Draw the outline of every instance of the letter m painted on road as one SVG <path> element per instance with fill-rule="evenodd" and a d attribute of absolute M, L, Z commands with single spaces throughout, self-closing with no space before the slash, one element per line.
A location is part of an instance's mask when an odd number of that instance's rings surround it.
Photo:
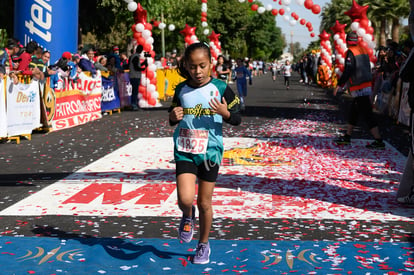
<path fill-rule="evenodd" d="M 166 201 L 169 197 L 176 187 L 174 184 L 148 184 L 122 195 L 122 184 L 94 183 L 96 184 L 91 184 L 79 192 L 63 202 L 63 204 L 75 203 L 80 204 L 88 204 L 103 194 L 102 204 L 119 204 L 133 199 L 137 199 L 136 204 L 160 204 L 160 201 Z"/>

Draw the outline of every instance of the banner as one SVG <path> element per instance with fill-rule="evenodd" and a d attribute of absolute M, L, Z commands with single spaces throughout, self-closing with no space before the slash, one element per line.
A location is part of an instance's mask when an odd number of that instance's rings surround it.
<path fill-rule="evenodd" d="M 74 80 L 68 78 L 64 78 L 60 76 L 54 92 L 55 100 L 55 104 L 54 115 L 52 121 L 52 126 L 53 130 L 60 130 L 83 124 L 98 119 L 102 118 L 101 109 L 102 79 L 99 70 L 97 74 L 94 78 L 80 72 L 78 79 Z"/>
<path fill-rule="evenodd" d="M 410 124 L 410 115 L 411 109 L 408 102 L 408 92 L 410 84 L 407 82 L 403 82 L 402 85 L 401 93 L 400 106 L 398 117 L 398 121 L 403 124 L 407 126 L 411 125 Z"/>
<path fill-rule="evenodd" d="M 27 134 L 31 134 L 33 129 L 40 127 L 40 98 L 39 85 L 38 81 L 33 81 L 29 84 L 18 83 L 17 85 L 12 83 L 7 90 L 6 96 L 7 106 L 7 136 L 15 136 Z M 8 81 L 13 81 L 9 79 Z"/>
<path fill-rule="evenodd" d="M 110 78 L 102 77 L 102 95 L 101 110 L 104 111 L 108 111 L 121 108 L 120 107 L 120 99 L 118 93 L 118 88 L 114 80 L 114 78 Z"/>
<path fill-rule="evenodd" d="M 121 109 L 122 108 L 130 106 L 131 106 L 131 102 L 132 88 L 131 83 L 130 85 L 129 73 L 119 73 L 118 71 L 117 76 L 118 91 L 120 102 Z"/>
<path fill-rule="evenodd" d="M 7 123 L 6 104 L 6 82 L 7 84 L 6 78 L 0 78 L 0 137 L 6 137 L 7 135 Z"/>
<path fill-rule="evenodd" d="M 77 51 L 78 43 L 78 22 L 79 4 L 78 0 L 53 1 L 37 0 L 14 0 L 14 36 L 25 46 L 29 41 L 34 40 L 41 46 L 51 52 L 51 64 L 58 60 L 63 52 L 68 51 L 73 53 Z"/>

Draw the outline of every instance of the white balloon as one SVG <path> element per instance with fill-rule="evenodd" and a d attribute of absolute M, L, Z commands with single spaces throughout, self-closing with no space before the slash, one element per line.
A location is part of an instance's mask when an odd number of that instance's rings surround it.
<path fill-rule="evenodd" d="M 149 67 L 151 65 L 154 64 L 154 59 L 152 58 L 147 58 L 147 63 Z"/>
<path fill-rule="evenodd" d="M 169 24 L 169 25 L 168 27 L 169 31 L 174 31 L 175 29 L 175 25 L 173 24 Z"/>
<path fill-rule="evenodd" d="M 373 36 L 371 34 L 367 33 L 366 33 L 363 38 L 367 43 L 372 41 L 373 40 Z"/>
<path fill-rule="evenodd" d="M 357 32 L 358 36 L 364 37 L 362 36 L 364 36 L 366 32 L 365 29 L 361 28 L 358 28 Z"/>
<path fill-rule="evenodd" d="M 328 41 L 326 41 L 326 45 L 330 48 L 331 47 L 331 43 L 328 39 Z"/>
<path fill-rule="evenodd" d="M 148 66 L 148 69 L 155 72 L 157 70 L 157 66 L 154 64 L 152 64 Z"/>
<path fill-rule="evenodd" d="M 289 13 L 291 10 L 291 8 L 289 7 L 285 7 L 285 12 Z"/>
<path fill-rule="evenodd" d="M 139 100 L 139 107 L 141 108 L 145 108 L 150 107 L 149 103 L 146 101 L 148 100 L 146 100 L 142 98 L 142 99 Z"/>
<path fill-rule="evenodd" d="M 334 38 L 334 41 L 338 40 L 340 38 L 339 34 L 335 34 L 333 38 Z"/>
<path fill-rule="evenodd" d="M 340 64 L 344 64 L 345 62 L 345 58 L 343 57 L 342 56 L 339 60 Z"/>
<path fill-rule="evenodd" d="M 296 0 L 297 4 L 300 4 L 298 5 L 303 6 L 305 1 L 306 0 Z"/>
<path fill-rule="evenodd" d="M 209 33 L 209 29 L 204 29 L 203 32 L 204 35 L 208 35 Z"/>
<path fill-rule="evenodd" d="M 145 30 L 145 26 L 141 23 L 137 23 L 139 24 L 136 24 L 135 29 L 137 32 L 143 32 Z"/>
<path fill-rule="evenodd" d="M 124 2 L 129 3 L 133 1 L 134 0 L 124 0 Z"/>
<path fill-rule="evenodd" d="M 350 27 L 351 27 L 352 32 L 353 31 L 357 31 L 359 28 L 359 22 L 353 22 Z"/>
<path fill-rule="evenodd" d="M 259 14 L 263 14 L 266 10 L 265 8 L 261 6 L 261 7 L 258 8 L 257 11 Z"/>
<path fill-rule="evenodd" d="M 154 42 L 154 41 L 153 37 L 150 37 L 147 39 L 146 40 L 147 43 L 152 45 Z"/>
<path fill-rule="evenodd" d="M 201 11 L 203 12 L 207 12 L 208 8 L 207 7 L 207 3 L 202 3 L 201 7 Z"/>
<path fill-rule="evenodd" d="M 151 84 L 149 86 L 148 84 L 147 91 L 151 93 L 155 92 L 156 89 L 155 85 Z"/>
<path fill-rule="evenodd" d="M 138 97 L 140 101 L 140 103 L 143 99 L 143 95 L 140 93 L 138 93 Z"/>
<path fill-rule="evenodd" d="M 289 26 L 295 26 L 297 23 L 297 21 L 293 19 L 294 20 L 290 20 L 289 24 L 291 25 Z"/>
<path fill-rule="evenodd" d="M 127 7 L 130 12 L 134 12 L 137 8 L 138 6 L 136 2 L 129 2 Z"/>
<path fill-rule="evenodd" d="M 375 49 L 376 48 L 376 44 L 375 41 L 371 41 L 369 44 L 369 45 L 371 49 Z"/>
<path fill-rule="evenodd" d="M 290 6 L 289 5 L 291 4 L 291 0 L 283 0 L 281 1 L 282 5 Z"/>
<path fill-rule="evenodd" d="M 156 91 L 152 93 L 151 96 L 152 98 L 157 99 L 159 98 L 159 93 Z"/>
<path fill-rule="evenodd" d="M 193 42 L 197 41 L 197 36 L 196 35 L 192 35 L 190 38 L 192 42 L 193 40 Z"/>
<path fill-rule="evenodd" d="M 208 22 L 203 21 L 201 24 L 203 28 L 209 27 L 208 26 Z"/>
<path fill-rule="evenodd" d="M 215 46 L 214 42 L 211 42 L 209 43 L 210 47 L 211 47 Z"/>
<path fill-rule="evenodd" d="M 271 4 L 267 4 L 269 5 L 266 5 L 266 9 L 267 11 L 271 11 L 273 8 Z"/>
<path fill-rule="evenodd" d="M 142 33 L 142 37 L 145 39 L 149 39 L 147 38 L 151 37 L 151 31 L 149 30 L 144 30 Z"/>
<path fill-rule="evenodd" d="M 239 0 L 240 4 L 241 3 L 245 2 L 245 0 Z"/>
<path fill-rule="evenodd" d="M 165 29 L 166 25 L 165 23 L 161 22 L 158 26 L 158 28 L 162 30 L 163 29 Z"/>
<path fill-rule="evenodd" d="M 287 15 L 284 15 L 283 19 L 286 21 L 289 21 L 290 19 L 291 18 Z"/>
<path fill-rule="evenodd" d="M 146 84 L 150 83 L 148 81 L 148 79 L 145 75 L 141 75 L 141 85 L 146 86 L 148 85 Z"/>

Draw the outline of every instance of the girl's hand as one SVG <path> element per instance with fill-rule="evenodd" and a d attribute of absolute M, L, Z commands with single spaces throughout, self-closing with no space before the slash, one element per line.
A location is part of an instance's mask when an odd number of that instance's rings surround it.
<path fill-rule="evenodd" d="M 169 117 L 170 121 L 175 123 L 182 120 L 184 115 L 183 108 L 181 107 L 176 107 L 170 112 Z"/>
<path fill-rule="evenodd" d="M 227 103 L 224 97 L 222 99 L 223 103 L 222 103 L 216 98 L 211 99 L 211 100 L 209 103 L 210 106 L 214 113 L 216 113 L 220 115 L 226 120 L 230 118 L 230 113 L 227 108 Z"/>

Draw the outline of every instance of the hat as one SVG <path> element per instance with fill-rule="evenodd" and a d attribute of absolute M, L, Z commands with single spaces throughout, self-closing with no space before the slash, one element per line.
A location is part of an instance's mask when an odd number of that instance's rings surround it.
<path fill-rule="evenodd" d="M 119 51 L 119 47 L 117 46 L 113 46 L 113 51 Z"/>
<path fill-rule="evenodd" d="M 74 60 L 79 59 L 81 58 L 79 54 L 76 53 L 72 55 L 72 59 Z"/>
<path fill-rule="evenodd" d="M 72 58 L 72 54 L 69 52 L 65 52 L 62 54 L 62 58 L 71 59 Z"/>
<path fill-rule="evenodd" d="M 356 32 L 352 31 L 347 34 L 346 40 L 349 45 L 357 45 L 358 43 L 358 34 Z"/>

